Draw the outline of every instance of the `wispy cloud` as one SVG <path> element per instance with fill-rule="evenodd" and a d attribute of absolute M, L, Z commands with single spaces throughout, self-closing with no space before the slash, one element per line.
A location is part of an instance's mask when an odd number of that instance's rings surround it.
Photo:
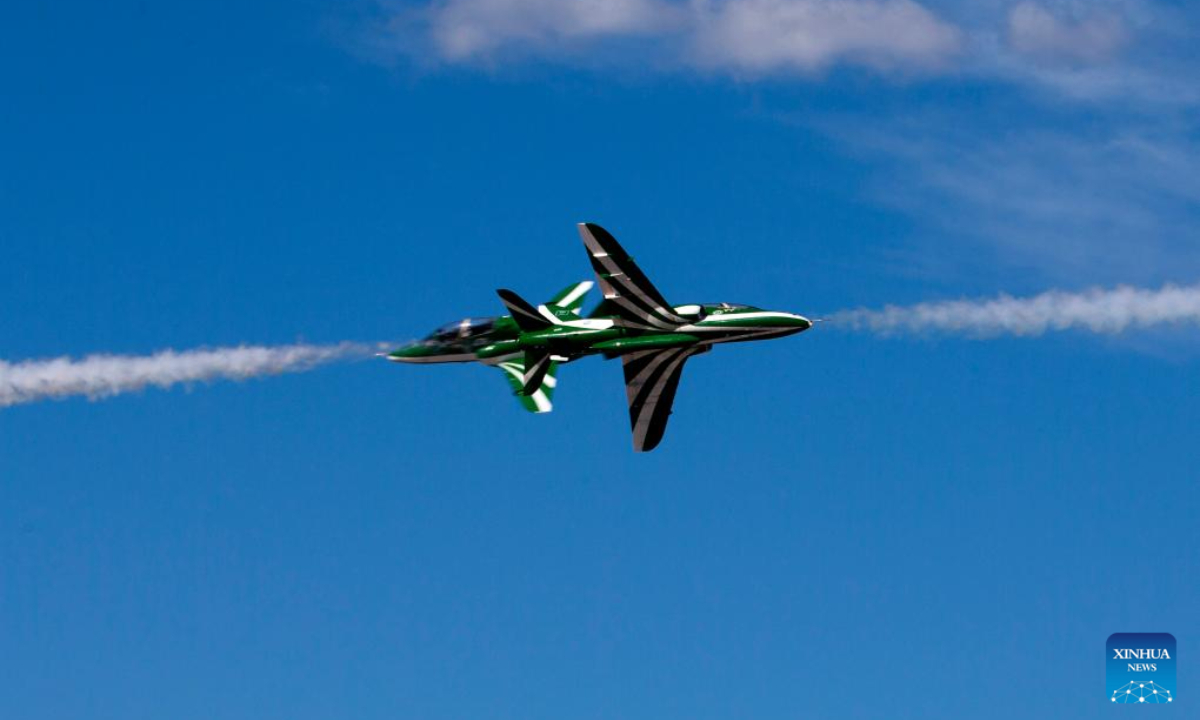
<path fill-rule="evenodd" d="M 937 0 L 427 0 L 415 3 L 378 0 L 379 14 L 360 37 L 356 48 L 379 60 L 405 59 L 421 64 L 490 67 L 533 61 L 594 67 L 623 66 L 643 72 L 690 72 L 748 80 L 780 76 L 819 77 L 834 66 L 861 67 L 882 75 L 988 79 L 1042 87 L 1064 99 L 1101 101 L 1133 96 L 1135 100 L 1171 103 L 1196 95 L 1190 73 L 1161 62 L 1163 57 L 1186 52 L 1195 43 L 1188 12 L 1150 0 L 990 0 L 966 4 Z"/>
<path fill-rule="evenodd" d="M 140 390 L 150 386 L 165 388 L 180 384 L 219 380 L 241 380 L 268 375 L 301 372 L 329 363 L 370 356 L 376 346 L 354 343 L 343 343 L 334 345 L 247 346 L 181 351 L 167 350 L 144 356 L 114 355 L 92 355 L 79 359 L 61 358 L 15 362 L 0 361 L 0 407 L 75 396 L 97 399 Z"/>
<path fill-rule="evenodd" d="M 1035 336 L 1050 331 L 1077 329 L 1096 333 L 1113 334 L 1131 329 L 1173 324 L 1200 324 L 1200 286 L 1184 287 L 1166 286 L 1157 290 L 1120 287 L 1109 290 L 1096 289 L 1081 293 L 1050 291 L 1026 299 L 1003 296 L 991 299 L 922 303 L 905 307 L 887 306 L 879 310 L 859 309 L 836 313 L 830 318 L 835 326 L 884 334 L 955 333 L 978 337 L 1002 335 Z"/>
<path fill-rule="evenodd" d="M 1038 92 L 1049 105 L 1062 102 L 1100 106 L 1123 102 L 1128 109 L 1149 112 L 1192 105 L 1199 99 L 1187 58 L 1194 43 L 1194 16 L 1152 0 L 1020 0 L 1000 3 L 999 11 L 976 16 L 966 15 L 969 52 L 964 54 L 962 70 L 968 78 L 1003 82 Z"/>
<path fill-rule="evenodd" d="M 821 82 L 836 67 L 854 67 L 884 78 L 928 79 L 935 91 L 922 95 L 920 86 L 900 100 L 874 104 L 864 97 L 853 116 L 830 117 L 815 103 L 792 117 L 839 140 L 847 151 L 873 163 L 876 201 L 912 215 L 919 253 L 940 241 L 940 258 L 982 250 L 977 261 L 1022 268 L 1055 281 L 1075 273 L 1096 281 L 1157 282 L 1200 271 L 1200 179 L 1197 113 L 1200 102 L 1195 51 L 1200 15 L 1188 8 L 1154 0 L 984 0 L 967 4 L 940 0 L 433 0 L 386 11 L 374 46 L 386 55 L 434 63 L 494 68 L 507 63 L 536 62 L 593 67 L 622 66 L 637 72 L 699 75 L 751 83 L 763 79 Z"/>
<path fill-rule="evenodd" d="M 645 37 L 671 32 L 685 19 L 682 9 L 658 0 L 575 0 L 568 2 L 557 0 L 449 0 L 401 15 L 405 25 L 427 33 L 433 48 L 444 61 L 463 62 L 493 57 L 504 52 L 528 53 L 571 52 L 571 45 L 609 37 Z"/>
<path fill-rule="evenodd" d="M 1177 29 L 1179 17 L 1149 0 L 999 0 L 966 4 L 937 0 L 428 0 L 414 3 L 379 0 L 380 13 L 365 41 L 374 57 L 405 58 L 421 63 L 486 66 L 533 60 L 591 66 L 626 65 L 644 70 L 729 75 L 742 79 L 785 75 L 814 76 L 833 66 L 861 67 L 887 75 L 977 75 L 1050 84 L 1084 96 L 1107 93 L 1153 77 L 1153 73 L 1133 72 L 1117 63 L 1148 27 L 1159 36 Z"/>
<path fill-rule="evenodd" d="M 943 66 L 960 50 L 960 32 L 924 6 L 911 0 L 445 0 L 390 11 L 372 43 L 376 51 L 453 64 L 494 64 L 507 60 L 534 57 L 559 61 L 595 64 L 642 63 L 649 58 L 653 67 L 752 77 L 771 74 L 814 73 L 840 63 L 889 72 L 928 72 Z"/>
<path fill-rule="evenodd" d="M 699 66 L 733 71 L 742 74 L 819 71 L 839 62 L 882 70 L 932 70 L 943 66 L 960 48 L 961 32 L 924 7 L 909 0 L 732 0 L 692 4 L 692 57 Z"/>
<path fill-rule="evenodd" d="M 869 192 L 874 201 L 913 216 L 922 234 L 913 247 L 916 262 L 931 254 L 931 244 L 942 247 L 939 257 L 957 254 L 985 264 L 999 262 L 1056 282 L 1085 276 L 1096 282 L 1185 280 L 1200 274 L 1200 234 L 1195 229 L 1200 210 L 1200 154 L 1190 139 L 1187 125 L 1167 117 L 1155 119 L 1112 117 L 1086 127 L 1086 120 L 1069 119 L 1059 124 L 1007 120 L 1000 131 L 988 114 L 1005 110 L 986 106 L 961 110 L 928 110 L 901 117 L 838 119 L 822 123 L 823 129 L 844 143 L 847 149 L 877 164 Z"/>
<path fill-rule="evenodd" d="M 1077 11 L 1071 16 L 1056 15 L 1048 7 L 1034 2 L 1024 1 L 1013 6 L 1008 14 L 1007 40 L 1017 52 L 1043 62 L 1054 63 L 1098 63 L 1111 59 L 1128 40 L 1129 34 L 1125 24 L 1118 15 L 1105 9 L 1094 10 L 1084 13 Z"/>

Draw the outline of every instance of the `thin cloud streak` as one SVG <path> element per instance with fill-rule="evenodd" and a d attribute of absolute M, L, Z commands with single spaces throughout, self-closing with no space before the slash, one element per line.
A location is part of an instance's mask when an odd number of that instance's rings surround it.
<path fill-rule="evenodd" d="M 698 68 L 725 69 L 740 75 L 760 75 L 781 72 L 812 73 L 838 63 L 868 67 L 881 71 L 941 69 L 958 53 L 962 39 L 960 31 L 918 3 L 907 0 L 731 0 L 721 3 L 693 3 L 695 34 L 691 56 Z"/>
<path fill-rule="evenodd" d="M 144 356 L 98 354 L 76 359 L 66 357 L 13 363 L 0 361 L 0 408 L 45 400 L 81 396 L 94 400 L 142 390 L 150 386 L 166 389 L 175 385 L 224 379 L 238 381 L 263 376 L 302 372 L 330 363 L 368 357 L 378 348 L 373 345 L 346 342 L 332 345 L 245 346 L 181 351 L 167 350 Z"/>
<path fill-rule="evenodd" d="M 1000 103 L 978 107 L 914 112 L 908 115 L 864 117 L 836 116 L 809 121 L 816 130 L 835 138 L 848 154 L 874 164 L 875 174 L 864 188 L 870 201 L 905 214 L 919 224 L 906 257 L 906 271 L 936 274 L 944 262 L 978 271 L 992 266 L 1018 270 L 1029 280 L 1020 289 L 1086 280 L 1096 284 L 1156 285 L 1165 281 L 1187 283 L 1200 272 L 1195 219 L 1200 211 L 1200 184 L 1195 169 L 1200 161 L 1187 120 L 1165 113 L 1154 119 L 1127 116 L 1115 110 L 1098 122 L 1095 114 L 1077 113 L 1050 120 L 995 119 L 1006 111 Z"/>
<path fill-rule="evenodd" d="M 1190 62 L 1195 15 L 1156 0 L 1008 0 L 966 5 L 940 0 L 533 0 L 376 0 L 377 13 L 349 42 L 356 53 L 387 66 L 402 59 L 426 66 L 453 65 L 490 69 L 535 62 L 582 67 L 624 67 L 650 74 L 694 73 L 706 77 L 731 77 L 743 82 L 783 78 L 819 80 L 835 67 L 851 67 L 905 82 L 921 77 L 1011 84 L 1037 90 L 1050 102 L 1095 103 L 1118 102 L 1149 106 L 1180 107 L 1197 103 Z"/>
<path fill-rule="evenodd" d="M 1128 30 L 1118 16 L 1102 9 L 1080 19 L 1066 20 L 1057 16 L 1044 6 L 1033 2 L 1021 2 L 1010 9 L 1007 32 L 1009 43 L 1017 52 L 1044 62 L 1057 63 L 1100 63 L 1112 58 L 1128 40 Z"/>
<path fill-rule="evenodd" d="M 991 299 L 967 300 L 921 303 L 909 306 L 886 306 L 880 310 L 861 309 L 835 312 L 829 319 L 835 326 L 885 335 L 945 333 L 984 338 L 1004 335 L 1037 336 L 1050 331 L 1083 330 L 1101 334 L 1116 334 L 1128 330 L 1170 324 L 1200 324 L 1200 285 L 1184 287 L 1168 285 L 1156 290 L 1122 287 L 1074 293 L 1053 290 L 1028 298 L 1016 298 L 1004 295 Z"/>
<path fill-rule="evenodd" d="M 959 29 L 914 0 L 573 0 L 446 0 L 397 6 L 384 3 L 384 20 L 366 42 L 371 53 L 387 59 L 403 55 L 425 62 L 490 66 L 535 58 L 572 64 L 617 65 L 631 62 L 639 67 L 730 74 L 742 78 L 795 74 L 812 76 L 839 64 L 904 75 L 940 71 L 959 53 L 962 39 Z"/>

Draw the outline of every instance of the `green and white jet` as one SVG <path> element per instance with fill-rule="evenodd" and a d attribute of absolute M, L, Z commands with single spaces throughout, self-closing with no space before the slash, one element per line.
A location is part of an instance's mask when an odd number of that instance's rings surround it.
<path fill-rule="evenodd" d="M 481 362 L 501 369 L 526 410 L 539 413 L 551 411 L 557 365 L 593 355 L 622 359 L 635 451 L 652 451 L 663 437 L 684 364 L 691 357 L 709 351 L 715 344 L 785 337 L 809 329 L 814 323 L 800 315 L 729 303 L 672 305 L 665 300 L 612 235 L 598 225 L 583 222 L 578 228 L 605 299 L 585 318 L 579 311 L 592 284 L 589 280 L 565 288 L 544 304 L 535 307 L 508 289 L 496 292 L 511 314 L 497 317 L 469 318 L 445 325 L 426 338 L 385 355 L 388 360 L 405 363 Z"/>

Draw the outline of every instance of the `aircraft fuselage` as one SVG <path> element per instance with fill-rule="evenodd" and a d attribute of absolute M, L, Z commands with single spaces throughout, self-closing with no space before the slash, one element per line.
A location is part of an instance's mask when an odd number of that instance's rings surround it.
<path fill-rule="evenodd" d="M 693 321 L 662 333 L 619 326 L 613 318 L 595 318 L 567 320 L 542 330 L 522 332 L 509 317 L 464 320 L 428 337 L 390 353 L 387 358 L 396 362 L 425 363 L 481 362 L 495 364 L 533 347 L 546 348 L 564 362 L 599 353 L 609 358 L 641 350 L 697 346 L 775 338 L 795 334 L 811 328 L 812 322 L 798 314 L 725 304 L 679 306 L 673 309 L 685 317 L 695 317 Z M 473 327 L 485 327 L 489 328 L 484 332 L 471 333 Z M 455 327 L 461 328 L 456 334 L 450 334 Z"/>

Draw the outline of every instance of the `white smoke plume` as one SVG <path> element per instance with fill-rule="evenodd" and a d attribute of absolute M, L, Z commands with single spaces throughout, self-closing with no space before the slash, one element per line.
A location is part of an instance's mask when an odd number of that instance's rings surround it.
<path fill-rule="evenodd" d="M 1077 329 L 1098 333 L 1115 334 L 1129 329 L 1168 324 L 1200 323 L 1200 286 L 1182 287 L 1167 285 L 1156 291 L 1122 286 L 1114 289 L 1094 289 L 1080 293 L 1050 291 L 1028 298 L 1016 298 L 1004 295 L 991 299 L 919 303 L 911 306 L 886 306 L 879 310 L 859 309 L 834 313 L 829 319 L 840 326 L 887 335 L 922 333 L 956 333 L 979 337 L 1003 335 L 1034 336 L 1050 331 Z"/>
<path fill-rule="evenodd" d="M 332 345 L 245 346 L 181 351 L 167 350 L 143 356 L 97 354 L 75 359 L 67 357 L 11 363 L 0 360 L 0 408 L 43 400 L 80 396 L 97 399 L 144 389 L 148 386 L 167 388 L 177 384 L 227 379 L 240 380 L 262 376 L 306 371 L 323 364 L 370 356 L 377 346 L 357 343 L 343 343 Z"/>
<path fill-rule="evenodd" d="M 955 333 L 978 337 L 1003 335 L 1034 336 L 1050 331 L 1077 329 L 1112 335 L 1129 329 L 1168 324 L 1200 324 L 1200 285 L 1183 287 L 1168 285 L 1156 290 L 1121 287 L 1073 293 L 1054 290 L 1024 299 L 1003 295 L 991 299 L 959 300 L 836 312 L 828 318 L 835 326 L 885 335 L 933 333 Z M 167 350 L 144 356 L 98 354 L 76 359 L 67 357 L 15 362 L 0 361 L 0 407 L 78 396 L 100 399 L 153 386 L 165 389 L 175 385 L 224 379 L 238 381 L 256 377 L 306 371 L 325 364 L 368 357 L 384 346 L 350 342 L 330 345 L 245 346 L 181 351 Z"/>

